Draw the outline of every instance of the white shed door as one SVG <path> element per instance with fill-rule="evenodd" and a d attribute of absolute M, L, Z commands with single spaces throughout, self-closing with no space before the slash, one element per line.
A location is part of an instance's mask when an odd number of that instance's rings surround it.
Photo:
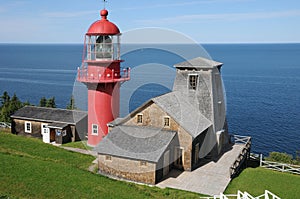
<path fill-rule="evenodd" d="M 47 124 L 42 124 L 41 127 L 41 131 L 43 139 L 43 142 L 46 143 L 50 143 L 50 132 L 48 126 L 47 128 Z"/>
<path fill-rule="evenodd" d="M 164 153 L 163 170 L 163 176 L 167 175 L 169 173 L 169 169 L 170 155 L 169 150 Z"/>

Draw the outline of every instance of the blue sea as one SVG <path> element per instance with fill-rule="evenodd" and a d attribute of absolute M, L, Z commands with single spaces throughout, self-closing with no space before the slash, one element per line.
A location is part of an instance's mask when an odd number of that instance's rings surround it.
<path fill-rule="evenodd" d="M 251 136 L 253 143 L 252 152 L 267 154 L 272 151 L 286 152 L 295 155 L 296 150 L 300 150 L 300 44 L 207 44 L 203 46 L 213 60 L 224 63 L 222 70 L 222 74 L 227 96 L 227 115 L 230 133 Z M 86 109 L 86 87 L 76 82 L 76 68 L 81 66 L 83 46 L 79 44 L 48 44 L 0 44 L 0 94 L 7 90 L 11 96 L 15 93 L 23 101 L 28 101 L 33 104 L 38 104 L 41 97 L 49 98 L 54 96 L 58 107 L 65 108 L 73 94 L 79 108 Z M 140 105 L 150 98 L 167 92 L 171 89 L 175 74 L 173 65 L 184 60 L 184 58 L 162 50 L 141 49 L 128 52 L 121 57 L 125 60 L 122 67 L 133 67 L 131 81 L 122 84 L 121 91 L 121 114 L 123 115 Z"/>

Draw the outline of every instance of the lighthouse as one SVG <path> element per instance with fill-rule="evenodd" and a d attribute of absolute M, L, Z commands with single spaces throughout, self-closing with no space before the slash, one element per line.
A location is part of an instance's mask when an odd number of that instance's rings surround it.
<path fill-rule="evenodd" d="M 100 11 L 101 19 L 91 24 L 85 36 L 83 58 L 82 64 L 80 68 L 78 68 L 77 81 L 84 83 L 88 89 L 88 146 L 96 146 L 108 132 L 107 124 L 119 116 L 120 88 L 121 83 L 130 80 L 130 68 L 121 69 L 120 65 L 123 61 L 120 57 L 120 38 L 121 34 L 118 27 L 107 19 L 108 13 L 106 9 Z"/>

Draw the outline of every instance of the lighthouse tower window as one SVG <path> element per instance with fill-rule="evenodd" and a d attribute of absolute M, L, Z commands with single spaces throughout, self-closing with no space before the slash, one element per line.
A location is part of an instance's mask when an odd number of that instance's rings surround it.
<path fill-rule="evenodd" d="M 188 85 L 190 90 L 196 90 L 197 87 L 198 75 L 189 75 L 189 80 Z"/>
<path fill-rule="evenodd" d="M 96 124 L 92 124 L 92 135 L 98 135 L 98 125 Z"/>

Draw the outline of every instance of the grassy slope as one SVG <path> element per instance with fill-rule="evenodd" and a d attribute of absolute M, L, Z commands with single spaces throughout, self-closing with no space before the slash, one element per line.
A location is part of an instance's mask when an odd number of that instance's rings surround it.
<path fill-rule="evenodd" d="M 26 138 L 5 133 L 0 133 L 0 196 L 10 196 L 10 198 L 150 198 L 199 198 L 198 194 L 170 189 L 161 189 L 154 187 L 143 186 L 109 179 L 105 177 L 89 172 L 85 168 L 95 159 L 91 156 L 74 153 L 66 150 L 43 143 L 39 140 L 30 138 Z"/>
<path fill-rule="evenodd" d="M 66 147 L 70 147 L 77 148 L 81 149 L 90 150 L 93 148 L 88 146 L 87 145 L 87 141 L 75 141 L 77 142 L 72 142 L 66 143 L 61 146 Z"/>
<path fill-rule="evenodd" d="M 237 190 L 246 191 L 254 196 L 258 196 L 264 193 L 264 190 L 268 190 L 281 197 L 285 199 L 292 199 L 299 198 L 300 194 L 300 176 L 291 174 L 283 173 L 262 168 L 248 168 L 243 171 L 239 176 L 239 177 L 234 179 L 229 185 L 225 192 L 228 193 L 236 193 Z"/>

